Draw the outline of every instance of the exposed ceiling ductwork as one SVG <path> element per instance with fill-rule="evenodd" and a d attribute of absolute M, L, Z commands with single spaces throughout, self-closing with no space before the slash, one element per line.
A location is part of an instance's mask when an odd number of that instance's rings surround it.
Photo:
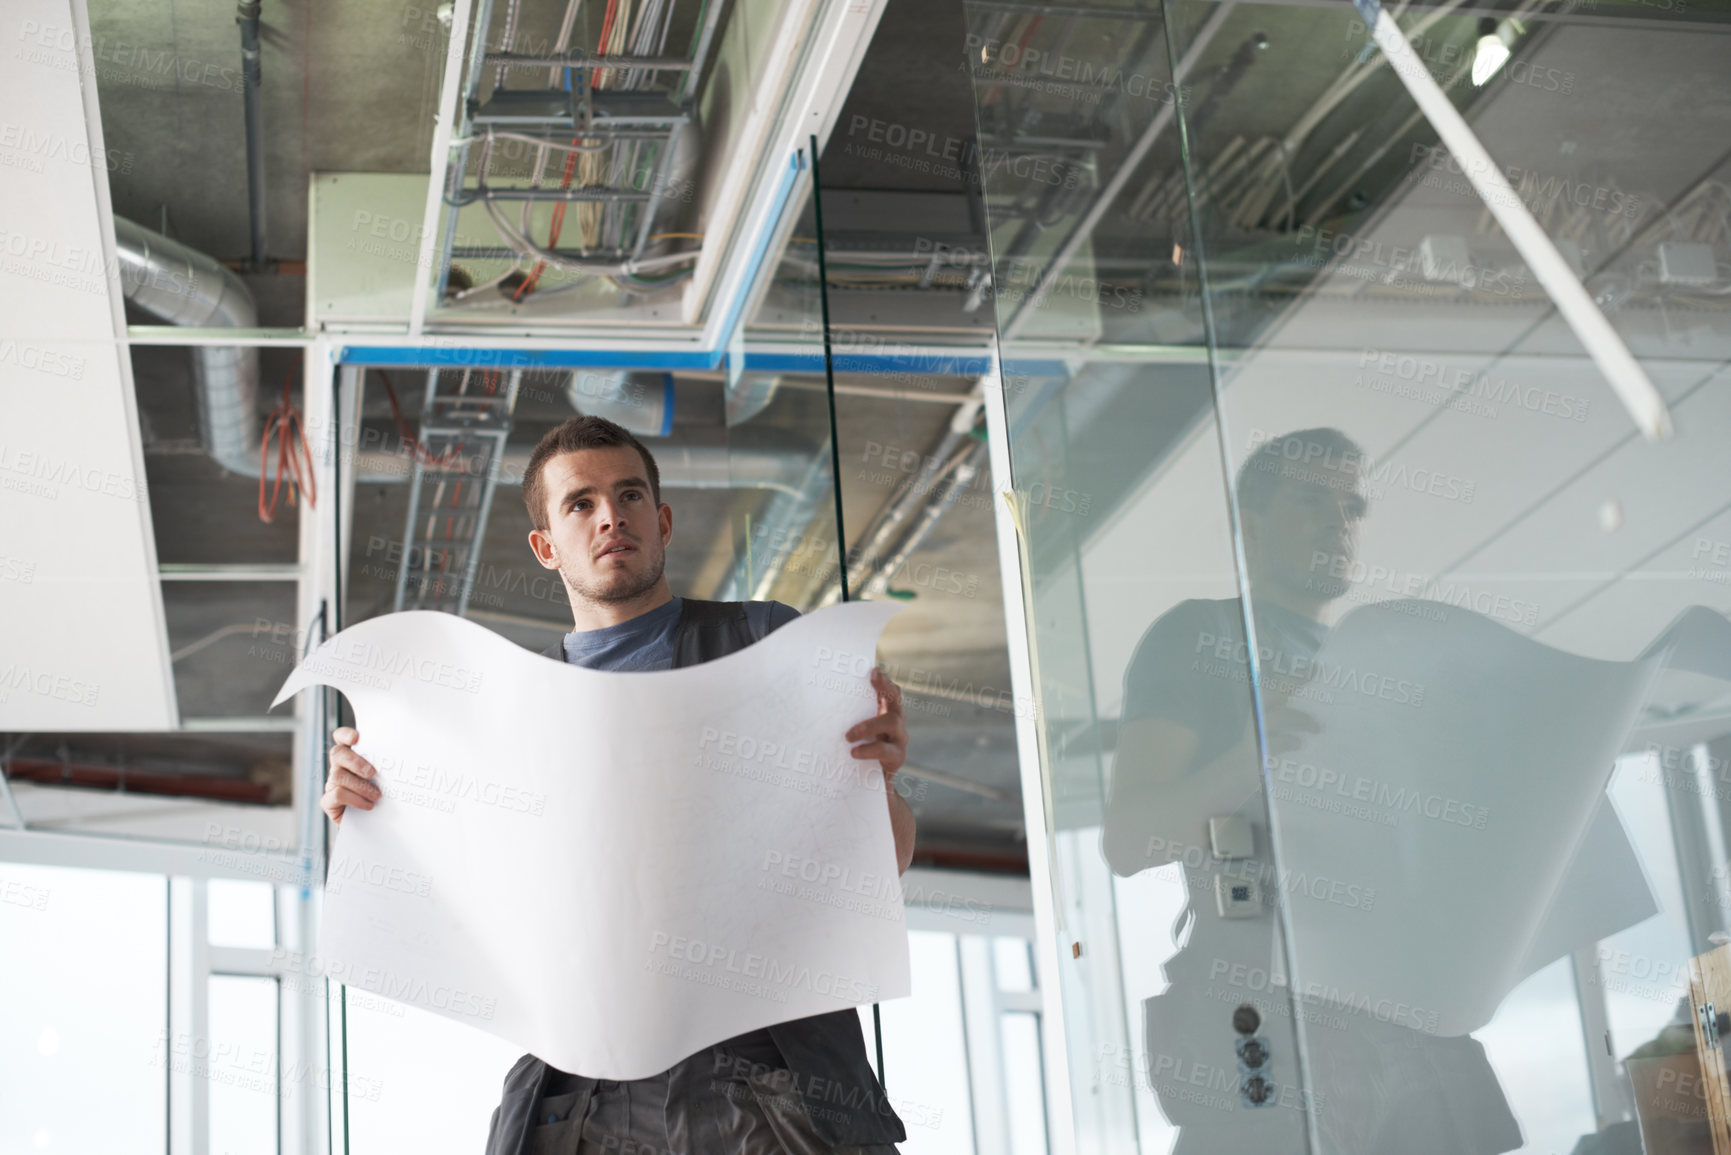
<path fill-rule="evenodd" d="M 653 449 L 663 489 L 769 489 L 795 496 L 799 495 L 819 447 L 795 436 L 759 436 L 749 446 L 721 444 L 660 445 Z M 415 461 L 406 451 L 364 450 L 356 454 L 356 479 L 364 484 L 405 482 L 413 475 Z M 500 457 L 498 484 L 520 485 L 534 447 L 526 445 L 509 446 Z"/>
<path fill-rule="evenodd" d="M 166 323 L 192 327 L 254 328 L 258 318 L 253 298 L 239 276 L 212 258 L 124 218 L 115 217 L 117 256 L 125 299 Z M 257 478 L 261 471 L 258 449 L 262 430 L 258 406 L 258 353 L 252 348 L 201 346 L 194 350 L 194 379 L 204 446 L 211 457 L 230 472 Z M 661 446 L 656 453 L 664 487 L 702 489 L 765 488 L 802 498 L 817 446 L 780 438 L 772 443 L 758 435 L 751 446 L 707 445 Z M 645 420 L 651 418 L 663 436 L 669 431 L 671 383 L 663 374 L 573 375 L 569 394 L 575 408 L 591 413 L 605 402 L 629 400 L 635 393 L 624 386 L 650 382 L 656 389 L 643 388 Z M 357 481 L 375 484 L 407 481 L 413 474 L 413 460 L 403 451 L 361 451 L 357 456 Z M 499 482 L 519 485 L 532 448 L 512 447 L 502 456 Z M 596 387 L 580 388 L 580 377 Z M 622 414 L 609 411 L 603 414 L 617 420 Z"/>
<path fill-rule="evenodd" d="M 673 425 L 674 379 L 670 373 L 612 369 L 574 371 L 567 382 L 566 395 L 573 408 L 583 414 L 601 417 L 615 422 L 638 436 L 657 438 L 669 436 Z"/>
<path fill-rule="evenodd" d="M 258 324 L 255 300 L 239 276 L 212 258 L 117 215 L 115 222 L 117 263 L 124 296 L 137 307 L 167 323 L 180 326 L 251 328 Z M 259 362 L 256 348 L 201 346 L 193 351 L 194 379 L 202 437 L 207 453 L 227 471 L 253 478 L 262 472 L 260 449 L 262 428 L 258 405 Z"/>

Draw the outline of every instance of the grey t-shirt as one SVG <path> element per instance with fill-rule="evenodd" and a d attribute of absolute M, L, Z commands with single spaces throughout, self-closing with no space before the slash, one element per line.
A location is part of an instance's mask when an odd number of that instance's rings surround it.
<path fill-rule="evenodd" d="M 1190 769 L 1206 766 L 1241 739 L 1252 718 L 1244 627 L 1239 599 L 1186 600 L 1157 619 L 1144 634 L 1126 671 L 1122 722 L 1148 717 L 1170 720 L 1197 735 L 1199 742 Z M 1260 653 L 1259 674 L 1264 686 L 1290 693 L 1303 683 L 1303 672 L 1319 650 L 1328 631 L 1322 624 L 1271 603 L 1253 603 Z"/>
<path fill-rule="evenodd" d="M 575 631 L 565 635 L 563 646 L 566 661 L 586 668 L 618 672 L 660 671 L 672 668 L 677 632 L 683 609 L 683 598 L 674 597 L 669 603 L 617 625 L 589 631 Z M 744 611 L 753 636 L 759 639 L 797 618 L 799 612 L 781 602 L 744 602 Z"/>

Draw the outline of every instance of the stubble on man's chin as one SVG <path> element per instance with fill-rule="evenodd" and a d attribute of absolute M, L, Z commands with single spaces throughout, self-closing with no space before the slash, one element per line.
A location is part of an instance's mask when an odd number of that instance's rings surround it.
<path fill-rule="evenodd" d="M 575 577 L 563 567 L 559 571 L 566 587 L 573 596 L 593 604 L 611 605 L 631 601 L 650 591 L 662 577 L 665 567 L 665 553 L 657 558 L 653 569 L 639 580 L 625 584 L 591 585 Z"/>

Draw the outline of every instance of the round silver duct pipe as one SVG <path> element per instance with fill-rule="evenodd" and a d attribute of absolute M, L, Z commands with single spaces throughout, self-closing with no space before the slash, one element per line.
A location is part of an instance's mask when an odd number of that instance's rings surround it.
<path fill-rule="evenodd" d="M 573 371 L 567 381 L 566 396 L 572 407 L 580 413 L 613 421 L 639 437 L 662 438 L 671 434 L 674 414 L 674 378 L 670 373 L 610 369 Z"/>
<path fill-rule="evenodd" d="M 214 259 L 126 219 L 115 216 L 117 263 L 124 296 L 143 310 L 169 324 L 192 327 L 254 328 L 258 320 L 252 295 L 238 276 Z M 255 348 L 202 346 L 193 349 L 195 388 L 204 447 L 211 457 L 231 473 L 259 477 L 262 422 L 258 407 L 259 356 Z"/>
<path fill-rule="evenodd" d="M 820 448 L 798 437 L 768 437 L 760 433 L 751 439 L 751 445 L 663 445 L 652 447 L 663 489 L 768 489 L 800 499 L 811 464 Z M 399 483 L 411 479 L 416 464 L 408 452 L 363 448 L 354 456 L 357 484 Z M 528 446 L 507 447 L 500 461 L 499 485 L 520 485 L 533 448 Z"/>
<path fill-rule="evenodd" d="M 725 389 L 725 421 L 728 426 L 741 425 L 755 418 L 773 401 L 781 382 L 781 375 L 777 373 L 753 372 L 747 371 L 730 380 Z"/>

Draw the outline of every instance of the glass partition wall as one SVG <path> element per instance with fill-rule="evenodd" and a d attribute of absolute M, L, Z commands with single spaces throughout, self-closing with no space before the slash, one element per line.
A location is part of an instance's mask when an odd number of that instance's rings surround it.
<path fill-rule="evenodd" d="M 1731 28 L 1675 7 L 1526 3 L 1391 9 L 1407 45 L 1393 69 L 1358 9 L 1169 0 L 1159 8 L 1054 8 L 974 0 L 966 5 L 1020 541 L 1025 559 L 1073 1126 L 1078 1152 L 1442 1152 L 1707 1150 L 1707 1095 L 1692 1023 L 1689 968 L 1725 928 L 1725 823 L 1731 467 L 1719 450 L 1731 425 L 1725 59 Z M 1486 193 L 1530 219 L 1593 307 L 1563 311 L 1513 213 L 1487 208 Z M 1436 106 L 1421 110 L 1399 70 L 1422 67 L 1490 157 L 1475 159 Z M 1055 344 L 1080 326 L 1096 333 L 1080 366 L 1051 368 Z M 1592 352 L 1608 330 L 1639 368 L 1608 378 Z"/>
<path fill-rule="evenodd" d="M 897 780 L 922 820 L 922 868 L 1014 872 L 1024 861 L 980 419 L 981 335 L 961 317 L 939 326 L 886 291 L 940 284 L 977 308 L 975 269 L 937 269 L 928 249 L 884 254 L 877 202 L 854 205 L 852 242 L 830 248 L 829 284 L 905 304 L 895 317 L 860 310 L 826 326 L 812 157 L 779 156 L 763 170 L 731 159 L 752 119 L 771 110 L 762 77 L 787 72 L 776 3 L 627 5 L 617 22 L 593 6 L 560 31 L 556 6 L 476 3 L 462 98 L 437 108 L 451 32 L 448 5 L 410 6 L 345 22 L 264 12 L 262 128 L 234 53 L 259 27 L 221 14 L 173 30 L 115 4 L 97 4 L 88 30 L 20 14 L 21 76 L 82 76 L 88 118 L 100 116 L 123 287 L 95 342 L 62 361 L 20 344 L 12 366 L 56 378 L 19 396 L 77 398 L 123 307 L 144 474 L 96 479 L 125 500 L 147 500 L 165 623 L 164 670 L 180 731 L 0 733 L 0 834 L 9 839 L 0 893 L 0 964 L 21 991 L 0 1056 L 24 1096 L 0 1127 L 0 1148 L 92 1147 L 243 1150 L 478 1149 L 514 1046 L 326 977 L 317 934 L 329 840 L 317 805 L 330 729 L 353 718 L 333 691 L 269 706 L 289 670 L 336 630 L 380 614 L 419 609 L 461 614 L 535 651 L 553 643 L 571 622 L 560 581 L 527 555 L 521 471 L 538 436 L 574 412 L 606 414 L 651 440 L 678 520 L 668 571 L 676 591 L 698 597 L 773 598 L 808 611 L 851 595 L 906 604 L 884 641 L 885 667 L 904 687 L 919 760 Z M 918 1151 L 1039 1149 L 1038 989 L 1015 962 L 1028 922 L 937 874 L 908 887 L 921 975 L 913 998 L 885 1010 L 886 1077 Z M 736 328 L 720 364 L 702 367 L 668 303 L 685 288 L 705 239 L 713 257 L 736 232 L 742 261 L 756 262 L 758 238 L 716 205 L 772 197 L 782 226 L 762 247 L 781 262 L 756 295 L 714 290 L 700 313 Z M 4 143 L 16 173 L 88 169 L 89 156 L 19 112 L 24 135 Z M 368 46 L 356 84 L 406 94 L 359 121 L 343 117 L 342 71 L 317 77 L 322 46 Z M 14 545 L 0 570 L 11 591 L 64 584 L 75 551 L 35 554 Z M 170 292 L 176 260 L 205 288 L 233 288 L 232 337 Z M 79 1116 L 62 1089 L 100 1070 L 112 1110 Z M 448 196 L 428 231 L 425 163 L 434 142 Z M 566 68 L 581 44 L 641 68 Z M 48 283 L 67 249 L 10 272 Z M 952 355 L 897 332 L 906 326 L 967 347 Z M 568 321 L 583 329 L 582 351 L 547 347 Z M 90 1005 L 99 962 L 120 976 Z M 598 332 L 637 352 L 594 355 Z M 108 683 L 102 703 L 142 674 L 128 669 Z M 106 1037 L 89 1022 L 93 1008 L 115 1020 Z M 826 380 L 825 344 L 837 351 L 835 388 Z"/>
<path fill-rule="evenodd" d="M 676 595 L 724 600 L 774 599 L 807 613 L 848 598 L 902 603 L 879 645 L 883 668 L 903 687 L 914 759 L 895 780 L 921 822 L 921 867 L 1007 869 L 965 839 L 987 824 L 1011 828 L 1021 813 L 1013 786 L 1013 718 L 978 674 L 982 656 L 949 642 L 1001 628 L 978 384 L 986 358 L 923 345 L 884 328 L 825 319 L 825 286 L 890 283 L 893 276 L 821 230 L 812 158 L 803 150 L 761 276 L 717 368 L 667 373 L 645 362 L 606 369 L 496 363 L 462 367 L 346 365 L 339 369 L 355 463 L 341 625 L 408 608 L 458 613 L 538 651 L 572 628 L 564 583 L 528 554 L 529 514 L 519 498 L 528 455 L 545 432 L 577 412 L 611 417 L 642 437 L 657 458 L 664 500 L 675 511 L 666 574 Z M 1017 1151 L 1046 1151 L 1038 1058 L 1038 995 L 1025 962 L 1031 918 L 972 905 L 956 915 L 951 891 L 925 883 L 903 887 L 913 929 L 913 997 L 882 1006 L 881 1051 L 872 1007 L 859 1008 L 867 1047 L 909 1132 L 909 1155 L 992 1151 L 1020 1130 Z M 308 999 L 328 998 L 335 1074 L 331 1084 L 332 1151 L 479 1150 L 505 1074 L 522 1050 L 469 1024 L 320 980 Z"/>

